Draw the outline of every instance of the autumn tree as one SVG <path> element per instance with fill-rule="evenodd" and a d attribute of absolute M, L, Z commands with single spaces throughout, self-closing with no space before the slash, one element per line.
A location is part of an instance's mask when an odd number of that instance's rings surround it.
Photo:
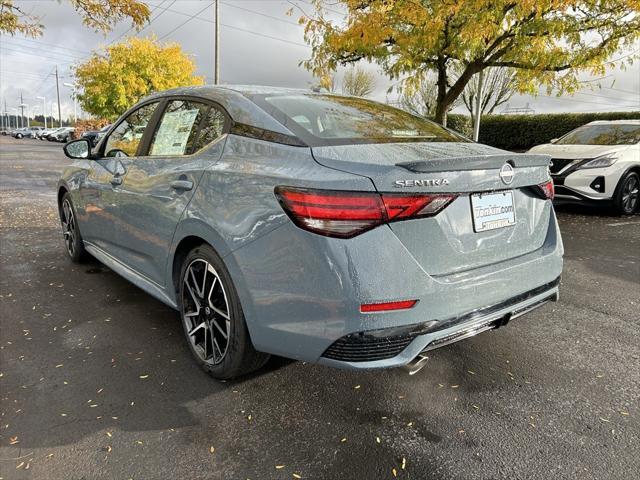
<path fill-rule="evenodd" d="M 480 90 L 480 114 L 483 115 L 493 113 L 497 107 L 509 101 L 515 92 L 515 73 L 513 69 L 505 68 L 492 68 L 484 69 L 482 84 Z M 475 75 L 467 85 L 461 96 L 464 104 L 473 119 L 475 118 L 476 112 L 477 97 L 479 88 L 479 75 Z"/>
<path fill-rule="evenodd" d="M 372 93 L 375 88 L 376 83 L 374 74 L 363 69 L 363 68 L 354 66 L 348 69 L 345 73 L 342 82 L 342 93 L 348 95 L 364 97 Z"/>
<path fill-rule="evenodd" d="M 341 5 L 346 13 L 345 21 L 335 22 L 325 11 L 322 0 L 312 0 L 316 12 L 304 13 L 300 20 L 305 27 L 305 38 L 312 48 L 312 56 L 302 63 L 318 77 L 341 66 L 364 60 L 378 63 L 386 74 L 399 81 L 402 88 L 412 90 L 419 86 L 430 71 L 436 74 L 436 120 L 444 124 L 449 106 L 460 96 L 473 76 L 488 67 L 507 67 L 515 69 L 515 80 L 518 91 L 536 93 L 539 86 L 571 92 L 578 87 L 578 76 L 581 71 L 602 75 L 612 54 L 624 48 L 632 49 L 640 34 L 640 3 L 636 0 L 339 0 L 333 3 Z M 453 81 L 449 82 L 451 69 L 462 69 Z"/>
<path fill-rule="evenodd" d="M 140 0 L 67 0 L 81 16 L 84 24 L 97 31 L 108 32 L 119 22 L 126 19 L 130 19 L 133 27 L 140 28 L 148 21 L 150 13 L 148 6 Z M 33 37 L 41 35 L 44 27 L 37 15 L 33 13 L 33 9 L 16 5 L 13 0 L 0 0 L 0 34 L 14 35 L 17 33 Z"/>
<path fill-rule="evenodd" d="M 145 96 L 153 92 L 181 86 L 200 85 L 204 83 L 204 77 L 194 76 L 196 67 L 191 57 L 185 54 L 179 45 L 174 43 L 160 44 L 153 37 L 144 39 L 132 37 L 124 42 L 107 46 L 105 50 L 94 54 L 86 62 L 75 67 L 75 73 L 79 90 L 78 99 L 84 110 L 100 118 L 114 119 Z"/>

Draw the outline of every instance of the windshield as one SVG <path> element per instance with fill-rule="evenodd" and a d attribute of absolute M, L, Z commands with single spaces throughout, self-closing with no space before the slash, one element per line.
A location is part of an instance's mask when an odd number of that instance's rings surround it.
<path fill-rule="evenodd" d="M 435 123 L 396 108 L 383 104 L 359 98 L 330 95 L 305 94 L 295 95 L 265 95 L 255 96 L 253 100 L 301 139 L 311 146 L 363 143 L 398 142 L 468 142 L 471 141 L 446 129 Z"/>
<path fill-rule="evenodd" d="M 559 139 L 555 144 L 574 145 L 631 145 L 640 142 L 640 125 L 630 124 L 603 124 L 599 125 L 585 125 L 574 130 Z"/>

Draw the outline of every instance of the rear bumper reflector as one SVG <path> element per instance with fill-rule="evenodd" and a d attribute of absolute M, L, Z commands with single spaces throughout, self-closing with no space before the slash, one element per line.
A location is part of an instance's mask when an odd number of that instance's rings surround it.
<path fill-rule="evenodd" d="M 363 313 L 371 313 L 391 311 L 398 310 L 404 310 L 409 309 L 414 307 L 418 300 L 405 300 L 403 301 L 396 301 L 392 302 L 380 303 L 362 304 L 359 310 Z"/>

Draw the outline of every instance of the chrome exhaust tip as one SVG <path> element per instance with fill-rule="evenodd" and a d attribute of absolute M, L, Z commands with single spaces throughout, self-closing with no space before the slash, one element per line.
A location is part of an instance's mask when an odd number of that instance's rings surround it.
<path fill-rule="evenodd" d="M 413 375 L 419 372 L 426 364 L 429 358 L 427 355 L 420 353 L 411 361 L 402 368 L 408 371 L 409 375 Z"/>

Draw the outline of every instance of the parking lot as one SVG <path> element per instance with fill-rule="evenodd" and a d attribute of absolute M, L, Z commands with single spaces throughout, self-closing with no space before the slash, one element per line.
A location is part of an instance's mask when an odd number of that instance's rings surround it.
<path fill-rule="evenodd" d="M 57 218 L 55 187 L 60 170 L 68 163 L 58 143 L 0 137 L 0 232 L 0 476 L 4 479 L 338 479 L 410 478 L 415 479 L 630 479 L 640 471 L 640 217 L 613 217 L 605 210 L 559 207 L 558 214 L 566 251 L 560 302 L 547 305 L 501 329 L 432 352 L 425 368 L 412 377 L 403 369 L 362 372 L 343 371 L 275 358 L 257 373 L 233 382 L 217 383 L 200 370 L 192 360 L 176 313 L 96 262 L 76 266 L 67 259 Z"/>

